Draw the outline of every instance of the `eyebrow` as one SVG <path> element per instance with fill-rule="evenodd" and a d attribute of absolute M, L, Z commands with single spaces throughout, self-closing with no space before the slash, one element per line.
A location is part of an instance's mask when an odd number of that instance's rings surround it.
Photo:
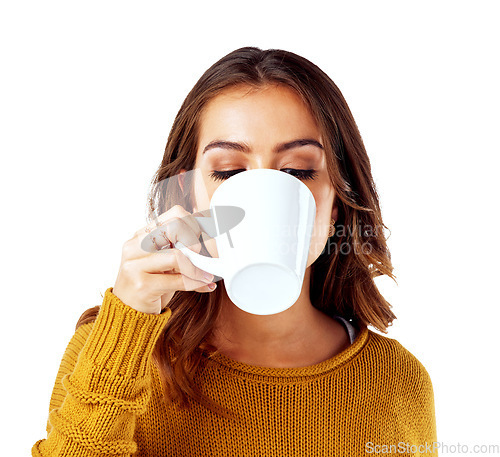
<path fill-rule="evenodd" d="M 250 153 L 250 147 L 246 143 L 242 143 L 220 140 L 215 140 L 207 144 L 204 149 L 202 153 L 203 154 L 207 151 L 214 148 L 230 149 L 246 153 Z M 321 149 L 324 149 L 322 145 L 317 141 L 313 139 L 298 139 L 290 142 L 280 143 L 275 147 L 274 152 L 277 153 L 285 151 L 294 148 L 308 145 L 312 145 L 317 147 Z"/>

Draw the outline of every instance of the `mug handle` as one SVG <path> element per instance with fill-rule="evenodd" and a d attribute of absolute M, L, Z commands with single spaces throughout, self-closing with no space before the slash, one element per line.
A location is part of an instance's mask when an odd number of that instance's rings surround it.
<path fill-rule="evenodd" d="M 236 206 L 226 205 L 220 206 L 197 213 L 198 214 L 204 214 L 209 217 L 194 217 L 200 226 L 211 238 L 215 238 L 220 235 L 219 230 L 227 235 L 230 246 L 233 247 L 233 245 L 230 234 L 230 230 L 240 223 L 244 219 L 245 211 L 241 208 Z M 194 265 L 205 271 L 221 277 L 226 277 L 226 269 L 223 262 L 220 258 L 207 257 L 199 254 L 189 249 L 179 241 L 173 245 L 184 253 Z M 219 223 L 216 225 L 213 210 L 216 211 Z"/>
<path fill-rule="evenodd" d="M 214 258 L 201 255 L 191 250 L 185 246 L 182 242 L 179 241 L 173 246 L 183 252 L 194 265 L 200 268 L 205 271 L 224 278 L 225 276 L 223 264 L 221 258 Z"/>

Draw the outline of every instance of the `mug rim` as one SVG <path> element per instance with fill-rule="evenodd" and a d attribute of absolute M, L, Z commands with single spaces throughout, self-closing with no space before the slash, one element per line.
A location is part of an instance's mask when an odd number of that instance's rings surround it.
<path fill-rule="evenodd" d="M 296 182 L 294 180 L 298 181 L 299 184 L 304 186 L 308 191 L 312 193 L 308 187 L 298 178 L 288 173 L 285 173 L 279 170 L 267 168 L 260 168 L 256 169 L 247 170 L 237 173 L 223 181 L 217 188 L 212 195 L 210 202 L 212 202 L 215 196 L 219 193 L 219 189 L 223 188 L 224 190 L 227 186 L 227 182 L 235 182 L 234 178 L 241 175 L 245 175 L 245 180 L 249 172 L 254 173 L 256 172 L 266 174 L 276 174 L 276 177 L 280 179 L 292 179 L 290 182 Z M 282 176 L 287 176 L 284 178 Z"/>

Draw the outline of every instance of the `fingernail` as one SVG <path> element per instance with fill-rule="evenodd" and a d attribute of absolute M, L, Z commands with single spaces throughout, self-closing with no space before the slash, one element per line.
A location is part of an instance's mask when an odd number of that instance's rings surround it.
<path fill-rule="evenodd" d="M 214 290 L 216 287 L 217 286 L 216 283 L 211 283 L 208 285 L 209 289 Z"/>

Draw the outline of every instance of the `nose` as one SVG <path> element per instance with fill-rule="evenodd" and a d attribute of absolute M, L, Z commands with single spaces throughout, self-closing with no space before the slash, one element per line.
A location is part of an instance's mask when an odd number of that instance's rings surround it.
<path fill-rule="evenodd" d="M 276 169 L 277 163 L 276 157 L 274 157 L 270 154 L 259 154 L 255 153 L 248 159 L 248 169 L 257 169 L 261 168 Z"/>

